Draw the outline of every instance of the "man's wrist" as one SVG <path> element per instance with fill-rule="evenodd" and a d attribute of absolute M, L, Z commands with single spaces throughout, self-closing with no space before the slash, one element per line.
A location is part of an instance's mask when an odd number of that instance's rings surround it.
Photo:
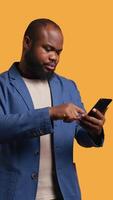
<path fill-rule="evenodd" d="M 93 134 L 90 132 L 88 132 L 88 133 L 96 145 L 100 145 L 101 144 L 103 139 L 104 139 L 104 132 L 102 128 L 101 131 L 99 134 Z"/>
<path fill-rule="evenodd" d="M 53 107 L 49 107 L 49 115 L 52 120 L 53 118 Z"/>
<path fill-rule="evenodd" d="M 50 107 L 49 109 L 49 113 L 51 120 L 55 120 L 56 119 L 55 112 L 55 107 Z"/>

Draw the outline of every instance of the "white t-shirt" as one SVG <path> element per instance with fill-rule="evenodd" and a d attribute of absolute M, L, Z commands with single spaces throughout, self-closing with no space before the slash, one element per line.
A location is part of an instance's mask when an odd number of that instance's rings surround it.
<path fill-rule="evenodd" d="M 56 195 L 55 197 L 54 186 L 52 176 L 52 167 L 53 167 L 52 163 L 52 159 L 51 142 L 51 134 L 48 134 L 40 136 L 40 160 L 39 173 L 38 186 L 37 191 L 36 200 L 44 200 L 55 199 Z M 50 90 L 49 86 L 48 81 L 39 81 L 41 80 L 23 78 L 24 81 L 28 89 L 32 99 L 34 106 L 35 109 L 42 108 L 46 107 L 51 106 L 51 97 Z"/>

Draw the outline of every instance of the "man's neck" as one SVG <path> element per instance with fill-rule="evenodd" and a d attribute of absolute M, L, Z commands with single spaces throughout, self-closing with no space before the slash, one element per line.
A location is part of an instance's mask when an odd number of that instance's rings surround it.
<path fill-rule="evenodd" d="M 32 75 L 27 72 L 27 69 L 26 62 L 21 60 L 18 65 L 19 66 L 17 66 L 19 71 L 21 75 L 22 76 L 29 79 L 35 79 Z"/>

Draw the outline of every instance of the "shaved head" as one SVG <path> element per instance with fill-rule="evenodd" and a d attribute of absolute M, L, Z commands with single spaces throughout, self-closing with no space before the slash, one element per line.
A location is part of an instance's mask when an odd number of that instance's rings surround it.
<path fill-rule="evenodd" d="M 58 24 L 57 24 L 53 21 L 49 19 L 44 18 L 40 18 L 40 19 L 33 20 L 28 26 L 25 32 L 24 37 L 26 36 L 30 36 L 28 37 L 32 40 L 37 40 L 38 34 L 39 32 L 40 34 L 41 29 L 44 28 L 45 28 L 49 25 L 53 26 L 56 30 L 57 29 L 62 32 L 61 29 Z"/>
<path fill-rule="evenodd" d="M 21 61 L 19 65 L 19 69 L 20 69 L 22 75 L 27 78 L 44 80 L 48 80 L 52 78 L 57 65 L 58 64 L 60 59 L 60 55 L 63 49 L 63 35 L 61 29 L 58 24 L 49 19 L 41 18 L 43 19 L 37 19 L 31 22 L 28 26 L 26 30 L 24 35 L 23 46 L 22 56 Z"/>

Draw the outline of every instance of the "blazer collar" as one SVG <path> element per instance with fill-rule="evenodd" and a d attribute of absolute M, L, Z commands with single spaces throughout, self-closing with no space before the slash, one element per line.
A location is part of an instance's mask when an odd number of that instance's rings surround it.
<path fill-rule="evenodd" d="M 22 97 L 27 106 L 29 110 L 34 108 L 33 102 L 31 98 L 30 94 L 26 85 L 23 80 L 21 75 L 17 68 L 17 66 L 19 63 L 20 62 L 15 62 L 11 67 L 9 70 L 9 78 L 11 83 L 16 89 Z M 55 73 L 53 77 L 49 82 L 50 89 L 51 93 L 51 97 L 52 103 L 53 106 L 58 105 L 62 103 L 63 103 L 61 96 L 62 94 L 62 87 L 61 82 L 58 75 Z"/>

